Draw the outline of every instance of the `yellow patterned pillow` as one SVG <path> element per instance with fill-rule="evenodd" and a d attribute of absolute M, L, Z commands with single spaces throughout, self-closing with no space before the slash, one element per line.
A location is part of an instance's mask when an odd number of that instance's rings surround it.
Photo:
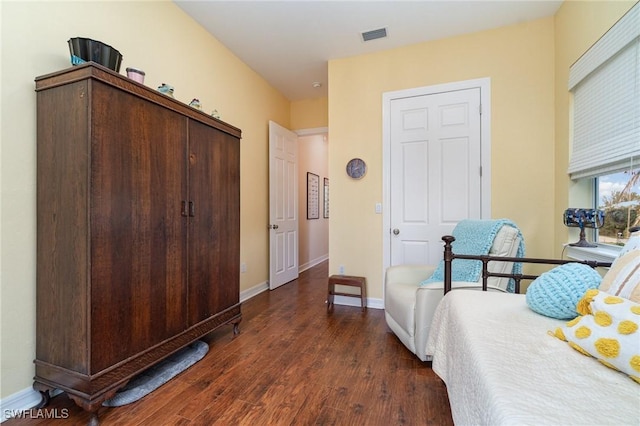
<path fill-rule="evenodd" d="M 588 290 L 583 298 L 578 304 L 578 311 L 585 314 L 569 322 L 566 326 L 557 328 L 555 332 L 556 337 L 568 342 L 570 346 L 587 356 L 592 356 L 606 366 L 626 373 L 636 382 L 640 383 L 640 304 L 597 290 Z"/>

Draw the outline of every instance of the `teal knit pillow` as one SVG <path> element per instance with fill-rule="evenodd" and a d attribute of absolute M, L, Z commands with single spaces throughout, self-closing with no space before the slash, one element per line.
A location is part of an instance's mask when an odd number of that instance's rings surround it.
<path fill-rule="evenodd" d="M 578 302 L 588 289 L 597 288 L 602 278 L 599 273 L 587 265 L 576 263 L 567 263 L 542 274 L 529 285 L 526 294 L 526 302 L 533 311 L 548 317 L 566 320 L 576 318 L 579 314 L 575 309 Z"/>

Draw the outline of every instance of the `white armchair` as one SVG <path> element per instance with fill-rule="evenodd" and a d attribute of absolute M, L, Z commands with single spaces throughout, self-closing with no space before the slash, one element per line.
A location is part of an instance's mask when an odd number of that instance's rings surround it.
<path fill-rule="evenodd" d="M 429 361 L 430 357 L 426 355 L 426 345 L 433 315 L 436 307 L 444 295 L 444 282 L 433 282 L 426 286 L 420 286 L 420 283 L 432 275 L 437 266 L 417 265 L 399 265 L 388 268 L 386 272 L 384 294 L 385 318 L 388 325 L 404 345 L 422 361 Z M 502 226 L 496 235 L 488 255 L 504 257 L 516 257 L 521 241 L 519 229 L 509 226 Z M 509 280 L 507 278 L 489 277 L 487 285 L 488 290 L 506 292 Z M 512 271 L 513 262 L 490 262 L 488 266 L 489 273 L 508 273 Z M 452 289 L 463 289 L 482 290 L 482 278 L 477 282 L 468 282 L 452 281 Z"/>

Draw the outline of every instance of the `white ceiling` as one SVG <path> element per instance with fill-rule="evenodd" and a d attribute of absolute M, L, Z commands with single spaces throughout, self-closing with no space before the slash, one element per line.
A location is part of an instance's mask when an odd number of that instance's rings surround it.
<path fill-rule="evenodd" d="M 374 1 L 350 1 L 312 0 L 262 1 L 174 0 L 176 4 L 262 77 L 292 101 L 327 96 L 327 60 L 352 56 L 519 23 L 553 15 L 563 1 L 539 0 L 508 0 L 486 1 L 439 0 L 405 1 L 380 0 Z M 387 27 L 388 38 L 362 42 L 361 32 L 381 28 Z M 323 83 L 320 88 L 311 87 L 313 82 Z"/>

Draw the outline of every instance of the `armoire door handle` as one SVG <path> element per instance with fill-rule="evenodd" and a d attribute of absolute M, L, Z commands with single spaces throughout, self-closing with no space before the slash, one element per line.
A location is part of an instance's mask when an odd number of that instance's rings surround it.
<path fill-rule="evenodd" d="M 190 217 L 194 217 L 195 215 L 195 205 L 193 201 L 189 201 L 189 215 Z"/>

